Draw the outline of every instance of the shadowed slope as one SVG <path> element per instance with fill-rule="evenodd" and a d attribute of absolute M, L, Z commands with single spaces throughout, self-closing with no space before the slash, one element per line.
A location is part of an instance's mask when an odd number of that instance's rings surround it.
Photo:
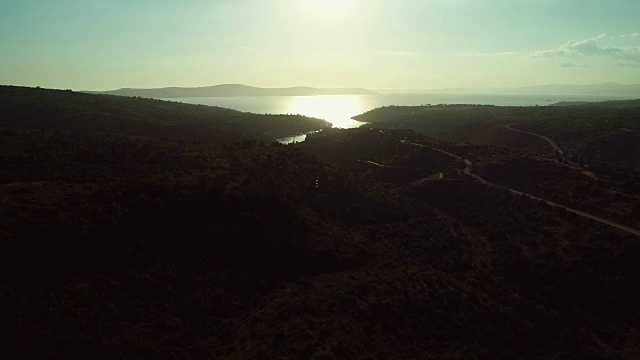
<path fill-rule="evenodd" d="M 330 127 L 331 125 L 323 120 L 297 115 L 261 115 L 241 112 L 229 109 L 209 106 L 186 104 L 157 100 L 79 93 L 68 91 L 2 86 L 0 90 L 0 127 L 38 128 L 93 132 L 113 133 L 216 144 L 231 143 L 245 139 L 254 139 L 266 141 L 273 141 L 278 138 Z"/>

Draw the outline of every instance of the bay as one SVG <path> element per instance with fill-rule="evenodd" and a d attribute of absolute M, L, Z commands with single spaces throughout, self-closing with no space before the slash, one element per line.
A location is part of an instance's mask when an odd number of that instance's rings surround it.
<path fill-rule="evenodd" d="M 383 106 L 408 106 L 450 104 L 467 104 L 509 106 L 542 106 L 561 101 L 601 101 L 619 99 L 632 99 L 627 97 L 600 95 L 558 95 L 550 96 L 542 94 L 482 94 L 425 93 L 421 94 L 398 94 L 294 96 L 234 97 L 204 97 L 163 99 L 178 102 L 224 107 L 241 111 L 262 114 L 297 114 L 324 119 L 332 123 L 335 128 L 348 128 L 359 127 L 365 123 L 351 119 L 354 116 Z M 281 139 L 282 144 L 297 141 L 304 141 L 305 133 L 290 137 Z"/>

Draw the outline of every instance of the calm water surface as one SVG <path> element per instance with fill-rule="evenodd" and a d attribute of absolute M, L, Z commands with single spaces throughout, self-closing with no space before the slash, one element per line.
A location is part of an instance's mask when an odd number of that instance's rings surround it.
<path fill-rule="evenodd" d="M 334 127 L 343 128 L 359 127 L 365 123 L 350 119 L 354 116 L 379 107 L 394 105 L 405 106 L 415 105 L 460 104 L 475 104 L 505 106 L 523 106 L 548 105 L 554 102 L 565 101 L 600 101 L 616 99 L 622 99 L 622 97 L 592 96 L 555 96 L 519 94 L 515 95 L 483 94 L 381 94 L 377 95 L 335 95 L 313 96 L 279 96 L 257 97 L 209 97 L 164 99 L 180 102 L 224 107 L 246 112 L 262 114 L 297 114 L 324 119 L 332 123 Z M 279 140 L 284 143 L 296 141 L 304 141 L 305 134 Z"/>

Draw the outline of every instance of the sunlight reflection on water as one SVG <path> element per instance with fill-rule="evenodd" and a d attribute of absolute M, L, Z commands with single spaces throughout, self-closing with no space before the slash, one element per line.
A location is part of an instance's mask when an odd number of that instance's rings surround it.
<path fill-rule="evenodd" d="M 323 96 L 306 96 L 292 97 L 288 107 L 287 113 L 297 114 L 324 119 L 332 123 L 333 127 L 344 128 L 351 128 L 363 125 L 365 123 L 351 119 L 355 114 L 359 114 L 365 111 L 360 97 L 355 95 L 325 95 Z"/>
<path fill-rule="evenodd" d="M 225 107 L 242 111 L 263 114 L 299 114 L 323 119 L 332 123 L 334 127 L 345 128 L 359 127 L 365 123 L 352 120 L 351 117 L 382 106 L 415 106 L 427 104 L 482 104 L 502 106 L 542 106 L 550 104 L 543 100 L 550 97 L 557 101 L 599 101 L 619 99 L 631 99 L 636 97 L 631 97 L 596 95 L 579 95 L 521 94 L 472 94 L 432 93 L 403 93 L 398 94 L 350 95 L 296 96 L 229 97 L 174 98 L 165 100 L 177 101 L 186 103 Z M 278 140 L 283 143 L 304 141 L 306 135 L 300 135 Z"/>
<path fill-rule="evenodd" d="M 365 109 L 360 96 L 352 95 L 326 95 L 322 96 L 305 96 L 291 97 L 287 107 L 286 113 L 304 115 L 306 116 L 320 118 L 332 123 L 334 128 L 353 128 L 361 126 L 366 123 L 351 119 L 352 116 L 362 113 L 369 109 Z M 307 134 L 300 135 L 278 139 L 280 143 L 287 144 L 297 142 L 305 141 Z"/>
<path fill-rule="evenodd" d="M 165 100 L 177 101 L 186 103 L 225 107 L 242 111 L 263 114 L 298 114 L 322 119 L 332 123 L 335 128 L 356 128 L 366 123 L 351 119 L 351 117 L 365 112 L 378 106 L 380 95 L 323 95 L 321 96 L 274 96 L 252 97 L 207 97 L 185 98 L 173 98 Z M 304 141 L 306 137 L 305 133 L 295 136 L 279 139 L 280 143 L 288 143 Z"/>

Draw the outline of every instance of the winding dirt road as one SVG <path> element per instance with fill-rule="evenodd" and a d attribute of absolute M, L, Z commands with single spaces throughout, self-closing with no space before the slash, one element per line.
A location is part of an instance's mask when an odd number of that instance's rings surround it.
<path fill-rule="evenodd" d="M 564 155 L 564 153 L 562 149 L 557 145 L 557 143 L 548 137 L 538 134 L 521 130 L 515 129 L 511 127 L 511 124 L 507 125 L 505 125 L 504 128 L 514 131 L 531 135 L 544 139 L 546 141 L 555 149 L 562 155 Z"/>
<path fill-rule="evenodd" d="M 518 195 L 522 195 L 534 200 L 542 201 L 550 206 L 563 209 L 579 216 L 593 220 L 617 229 L 634 235 L 640 237 L 640 230 L 635 229 L 624 225 L 586 213 L 582 211 L 570 208 L 565 206 L 527 193 L 512 189 L 507 187 L 487 180 L 478 175 L 473 173 L 473 162 L 451 153 L 431 146 L 415 143 L 408 143 L 416 146 L 425 147 L 443 153 L 460 161 L 464 161 L 465 166 L 464 173 L 485 185 L 508 190 L 512 193 Z M 555 144 L 551 140 L 547 138 L 550 143 Z M 520 130 L 511 129 L 518 132 Z M 558 145 L 554 145 L 555 148 Z"/>
<path fill-rule="evenodd" d="M 557 144 L 551 139 L 545 136 L 538 134 L 521 130 L 515 129 L 511 127 L 511 124 L 503 126 L 505 128 L 514 131 L 523 133 L 541 138 L 547 141 L 554 149 L 558 151 L 560 155 L 564 155 L 564 153 Z M 592 172 L 583 169 L 577 166 L 571 165 L 566 162 L 557 162 L 558 165 L 580 171 L 581 173 L 590 178 L 596 180 L 603 180 L 598 177 Z M 553 161 L 555 160 L 549 159 L 541 159 L 547 161 Z"/>

